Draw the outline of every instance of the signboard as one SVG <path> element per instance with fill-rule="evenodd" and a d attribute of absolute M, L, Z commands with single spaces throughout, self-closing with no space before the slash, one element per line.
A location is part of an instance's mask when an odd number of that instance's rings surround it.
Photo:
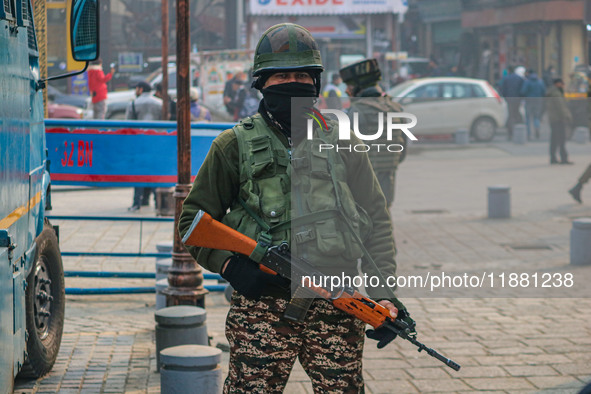
<path fill-rule="evenodd" d="M 150 187 L 171 187 L 177 183 L 177 143 L 176 130 L 163 130 L 128 128 L 114 130 L 88 129 L 70 129 L 59 126 L 52 126 L 48 124 L 46 128 L 46 137 L 52 184 L 59 185 L 103 186 L 108 187 L 127 186 Z M 193 178 L 203 162 L 213 140 L 222 130 L 212 128 L 191 131 L 191 173 Z"/>
<path fill-rule="evenodd" d="M 123 52 L 118 54 L 118 67 L 117 71 L 121 73 L 130 72 L 142 72 L 143 68 L 143 54 L 140 52 Z"/>
<path fill-rule="evenodd" d="M 370 14 L 389 13 L 404 14 L 408 7 L 408 0 L 250 0 L 250 15 L 332 15 L 355 14 Z"/>
<path fill-rule="evenodd" d="M 249 75 L 248 69 L 252 67 L 253 57 L 253 51 L 229 50 L 225 51 L 216 51 L 200 52 L 200 86 L 202 90 L 202 101 L 207 107 L 224 109 L 223 99 L 223 95 L 226 82 L 232 78 L 238 72 L 244 71 Z"/>

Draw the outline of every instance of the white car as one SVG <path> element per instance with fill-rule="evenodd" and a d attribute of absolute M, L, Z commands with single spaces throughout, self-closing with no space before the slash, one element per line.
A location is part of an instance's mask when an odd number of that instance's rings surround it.
<path fill-rule="evenodd" d="M 506 102 L 486 80 L 455 77 L 434 77 L 410 80 L 395 86 L 386 93 L 403 106 L 405 112 L 411 113 L 417 116 L 418 123 L 411 131 L 418 136 L 453 134 L 459 129 L 468 129 L 472 137 L 478 141 L 490 141 L 494 136 L 498 126 L 504 125 L 507 115 Z"/>

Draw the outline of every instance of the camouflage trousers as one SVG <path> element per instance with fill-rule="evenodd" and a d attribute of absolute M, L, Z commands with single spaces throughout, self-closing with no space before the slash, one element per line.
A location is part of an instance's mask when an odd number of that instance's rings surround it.
<path fill-rule="evenodd" d="M 282 318 L 288 300 L 263 296 L 259 301 L 250 300 L 234 292 L 226 323 L 226 333 L 230 346 L 229 374 L 225 381 L 224 393 L 282 393 L 297 357 L 313 383 L 314 393 L 364 393 L 362 373 L 362 357 L 365 323 L 335 308 L 329 302 L 322 300 L 314 301 L 303 323 L 295 323 Z"/>

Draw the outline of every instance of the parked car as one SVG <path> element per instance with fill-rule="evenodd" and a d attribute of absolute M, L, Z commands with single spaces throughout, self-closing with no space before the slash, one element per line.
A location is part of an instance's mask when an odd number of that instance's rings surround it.
<path fill-rule="evenodd" d="M 106 102 L 108 108 L 104 119 L 125 119 L 125 115 L 126 109 L 129 104 L 135 97 L 135 88 L 123 91 L 109 92 Z M 168 96 L 175 99 L 177 95 L 176 86 L 176 65 L 168 65 Z M 160 68 L 145 79 L 153 88 L 152 93 L 155 93 L 156 85 L 162 81 L 162 72 Z M 84 113 L 84 118 L 92 118 L 93 114 L 91 98 L 89 97 L 86 102 Z M 196 77 L 197 65 L 191 65 L 191 74 L 192 78 L 191 85 L 196 87 L 198 83 L 198 78 Z"/>
<path fill-rule="evenodd" d="M 504 100 L 492 86 L 486 80 L 452 77 L 436 77 L 411 80 L 398 85 L 388 91 L 388 94 L 403 106 L 404 110 L 417 116 L 418 122 L 413 131 L 416 136 L 452 134 L 461 128 L 468 128 L 471 136 L 478 141 L 490 141 L 494 136 L 499 125 L 503 125 L 506 119 L 506 104 Z"/>
<path fill-rule="evenodd" d="M 83 115 L 83 109 L 70 105 L 54 103 L 49 102 L 48 107 L 48 118 L 74 119 L 81 119 Z"/>
<path fill-rule="evenodd" d="M 66 94 L 62 92 L 56 88 L 48 84 L 47 89 L 48 100 L 56 104 L 64 104 L 80 108 L 85 108 L 88 96 L 77 95 L 71 94 Z"/>

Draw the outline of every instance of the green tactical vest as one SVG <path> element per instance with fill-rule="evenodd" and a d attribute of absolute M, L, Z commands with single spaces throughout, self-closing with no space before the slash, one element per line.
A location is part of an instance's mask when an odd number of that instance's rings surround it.
<path fill-rule="evenodd" d="M 339 133 L 331 131 L 336 125 L 329 122 L 329 132 L 310 141 L 303 141 L 290 153 L 276 134 L 267 125 L 261 115 L 257 114 L 243 120 L 233 129 L 238 141 L 240 162 L 240 189 L 239 196 L 222 222 L 256 240 L 266 239 L 274 245 L 287 241 L 293 254 L 306 259 L 315 266 L 335 266 L 335 262 L 354 261 L 364 255 L 357 239 L 364 240 L 370 235 L 372 226 L 368 214 L 356 204 L 348 184 L 345 164 L 339 154 L 333 151 L 319 151 L 318 145 L 322 143 L 335 143 Z"/>
<path fill-rule="evenodd" d="M 386 128 L 387 112 L 402 112 L 402 107 L 397 103 L 393 101 L 391 97 L 385 96 L 380 97 L 371 97 L 355 99 L 352 103 L 349 113 L 359 112 L 359 131 L 365 134 L 371 134 L 376 132 L 379 128 L 379 113 L 384 113 L 383 118 L 383 132 L 382 137 L 374 141 L 369 142 L 368 144 L 385 144 L 385 145 L 396 144 L 405 145 L 403 132 L 399 129 L 393 130 L 392 136 L 392 140 L 387 140 Z M 379 151 L 373 147 L 368 153 L 370 160 L 375 171 L 395 171 L 401 160 L 402 152 L 391 152 L 387 150 L 385 146 L 382 146 Z"/>

